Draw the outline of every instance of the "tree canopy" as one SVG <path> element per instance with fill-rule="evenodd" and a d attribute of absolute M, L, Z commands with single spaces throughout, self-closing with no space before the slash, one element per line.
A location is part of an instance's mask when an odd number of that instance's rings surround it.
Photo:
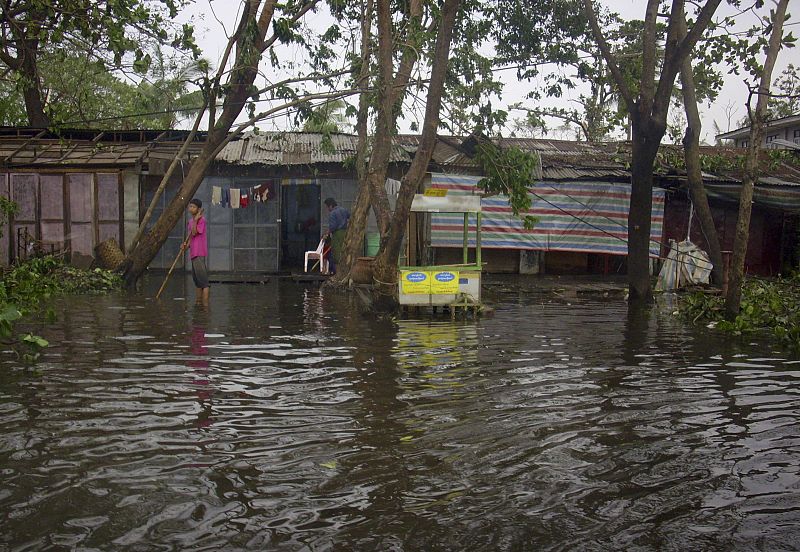
<path fill-rule="evenodd" d="M 50 74 L 55 69 L 54 64 L 71 64 L 81 70 L 89 69 L 99 85 L 117 87 L 107 76 L 97 70 L 101 66 L 107 69 L 127 69 L 142 75 L 147 72 L 154 58 L 146 47 L 153 42 L 199 55 L 191 24 L 177 25 L 172 21 L 187 0 L 6 0 L 0 4 L 0 58 L 6 78 L 3 86 L 10 92 L 17 92 L 23 99 L 28 122 L 32 126 L 48 126 L 53 116 L 58 116 L 58 96 L 48 96 L 43 84 L 52 82 L 58 77 Z"/>

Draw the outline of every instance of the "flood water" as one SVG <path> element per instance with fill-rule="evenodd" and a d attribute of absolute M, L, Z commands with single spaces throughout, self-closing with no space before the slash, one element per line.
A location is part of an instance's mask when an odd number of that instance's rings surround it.
<path fill-rule="evenodd" d="M 0 365 L 0 550 L 422 550 L 797 550 L 800 543 L 800 359 L 768 342 L 741 341 L 705 328 L 690 328 L 666 309 L 629 316 L 623 299 L 598 295 L 566 298 L 536 291 L 536 281 L 495 283 L 486 293 L 497 313 L 480 321 L 376 320 L 361 314 L 348 296 L 322 295 L 318 289 L 279 280 L 263 285 L 215 285 L 208 311 L 180 299 L 152 300 L 152 288 L 139 294 L 56 300 L 57 323 L 41 331 L 53 344 L 34 367 L 27 369 L 5 354 Z M 167 294 L 184 295 L 184 282 L 175 282 Z"/>

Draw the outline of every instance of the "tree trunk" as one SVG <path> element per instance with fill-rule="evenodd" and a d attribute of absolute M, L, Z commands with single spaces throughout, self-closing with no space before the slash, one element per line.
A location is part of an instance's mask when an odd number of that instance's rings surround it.
<path fill-rule="evenodd" d="M 337 272 L 331 283 L 340 284 L 347 282 L 351 271 L 362 249 L 365 237 L 370 205 L 370 189 L 367 181 L 368 157 L 367 153 L 368 139 L 369 99 L 368 97 L 369 69 L 371 54 L 370 40 L 373 15 L 373 0 L 362 0 L 361 45 L 361 64 L 358 82 L 358 87 L 361 91 L 359 97 L 359 105 L 356 124 L 356 131 L 358 138 L 356 160 L 356 168 L 358 183 L 358 191 L 349 222 L 343 247 L 343 254 L 336 267 Z"/>
<path fill-rule="evenodd" d="M 459 9 L 460 0 L 445 0 L 436 42 L 426 103 L 426 110 L 420 144 L 408 172 L 404 175 L 388 234 L 386 240 L 382 242 L 380 251 L 375 261 L 373 269 L 377 295 L 376 306 L 382 309 L 390 309 L 396 307 L 398 261 L 400 250 L 405 234 L 412 201 L 425 175 L 437 140 L 437 131 L 440 120 L 441 101 L 448 67 L 450 46 L 457 13 Z"/>
<path fill-rule="evenodd" d="M 750 133 L 740 197 L 740 201 L 728 287 L 725 303 L 726 317 L 733 319 L 739 314 L 744 276 L 744 267 L 747 250 L 754 187 L 759 175 L 759 161 L 758 154 L 765 136 L 767 111 L 772 74 L 778 54 L 781 48 L 783 35 L 782 31 L 787 9 L 788 0 L 779 0 L 772 23 L 772 31 L 758 91 L 758 98 L 755 113 L 753 113 L 750 104 L 752 92 L 747 105 L 751 123 Z"/>
<path fill-rule="evenodd" d="M 652 302 L 652 291 L 650 273 L 650 236 L 652 212 L 653 167 L 664 131 L 659 132 L 649 122 L 643 125 L 638 123 L 639 117 L 632 116 L 633 139 L 632 144 L 630 209 L 628 219 L 628 269 L 629 301 L 634 304 L 648 304 Z"/>
<path fill-rule="evenodd" d="M 724 272 L 722 252 L 718 236 L 703 182 L 700 160 L 699 145 L 701 126 L 691 61 L 688 56 L 681 65 L 682 96 L 688 123 L 683 141 L 688 185 L 691 197 L 706 243 L 710 259 L 713 265 L 712 274 L 712 282 L 719 286 L 723 285 L 723 276 Z M 686 36 L 686 24 L 685 17 L 678 32 L 681 40 Z"/>
<path fill-rule="evenodd" d="M 38 47 L 38 42 L 34 41 L 26 40 L 24 48 L 20 53 L 21 61 L 20 71 L 23 76 L 24 81 L 23 96 L 29 125 L 33 127 L 42 128 L 49 128 L 51 121 L 45 111 L 41 88 L 41 80 L 38 71 L 37 61 Z"/>

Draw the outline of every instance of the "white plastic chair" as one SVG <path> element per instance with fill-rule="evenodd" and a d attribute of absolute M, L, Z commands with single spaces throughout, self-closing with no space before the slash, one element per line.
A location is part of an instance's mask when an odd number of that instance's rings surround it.
<path fill-rule="evenodd" d="M 320 262 L 320 267 L 321 273 L 326 274 L 328 271 L 328 261 L 323 257 L 325 242 L 324 238 L 320 240 L 317 249 L 313 251 L 309 251 L 305 252 L 304 267 L 304 271 L 308 273 L 308 264 L 310 260 L 318 259 Z"/>

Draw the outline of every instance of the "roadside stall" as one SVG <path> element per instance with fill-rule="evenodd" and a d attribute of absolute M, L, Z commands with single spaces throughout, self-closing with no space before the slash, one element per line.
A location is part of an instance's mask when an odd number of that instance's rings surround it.
<path fill-rule="evenodd" d="M 449 307 L 453 317 L 459 307 L 466 313 L 471 308 L 477 314 L 483 310 L 481 299 L 482 260 L 481 255 L 481 196 L 431 195 L 416 194 L 410 211 L 418 213 L 454 213 L 463 214 L 463 262 L 459 264 L 424 266 L 400 266 L 399 271 L 399 302 L 402 307 Z M 470 262 L 469 234 L 471 217 L 475 218 L 475 246 L 474 262 Z"/>

